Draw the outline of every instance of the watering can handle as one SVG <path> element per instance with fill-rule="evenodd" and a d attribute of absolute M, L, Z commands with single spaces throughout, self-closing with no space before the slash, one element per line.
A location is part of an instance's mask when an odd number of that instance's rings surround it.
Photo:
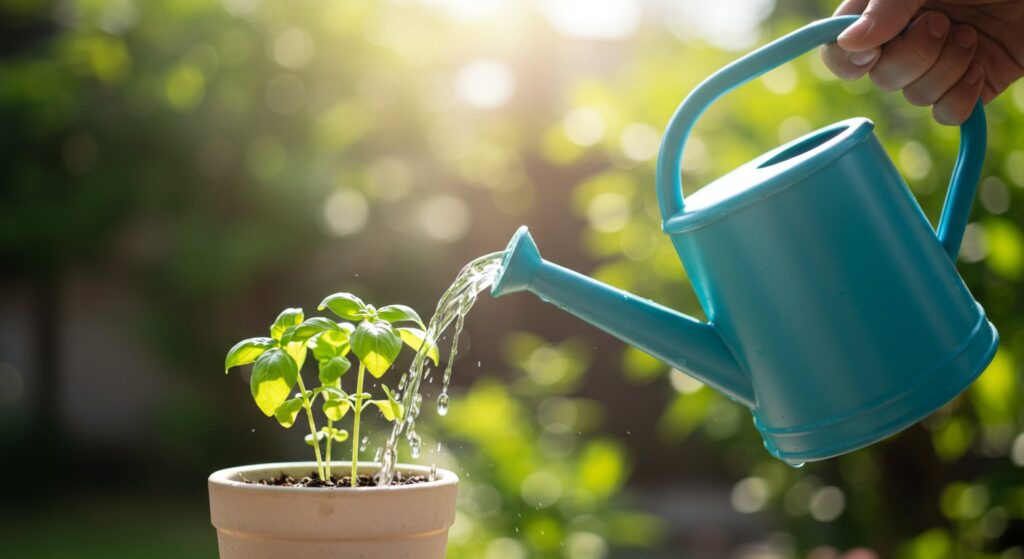
<path fill-rule="evenodd" d="M 656 183 L 663 220 L 667 221 L 684 208 L 681 180 L 681 161 L 686 140 L 697 120 L 710 105 L 722 95 L 783 64 L 818 46 L 835 41 L 838 35 L 860 16 L 836 16 L 816 21 L 754 51 L 714 73 L 694 89 L 681 104 L 673 116 L 665 132 L 658 158 Z M 984 110 L 979 100 L 970 116 L 961 126 L 960 148 L 937 231 L 937 236 L 951 258 L 955 259 L 963 237 L 985 156 L 987 135 Z"/>

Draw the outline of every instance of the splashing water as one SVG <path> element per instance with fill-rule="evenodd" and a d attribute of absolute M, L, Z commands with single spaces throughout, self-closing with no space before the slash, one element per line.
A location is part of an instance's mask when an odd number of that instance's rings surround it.
<path fill-rule="evenodd" d="M 439 415 L 446 415 L 448 411 L 448 388 L 454 363 L 458 349 L 458 340 L 463 328 L 465 316 L 475 303 L 479 294 L 490 287 L 501 273 L 504 252 L 496 252 L 474 259 L 459 272 L 452 284 L 441 297 L 426 330 L 426 339 L 436 341 L 440 339 L 440 335 L 455 321 L 455 326 L 452 337 L 451 350 L 444 373 L 441 393 L 436 402 Z M 422 440 L 415 430 L 415 421 L 421 410 L 422 396 L 419 391 L 422 382 L 431 372 L 427 366 L 429 344 L 424 344 L 414 357 L 409 372 L 400 380 L 398 398 L 407 412 L 404 421 L 395 424 L 381 455 L 381 470 L 378 485 L 385 486 L 391 483 L 394 473 L 394 466 L 397 461 L 397 447 L 403 431 L 409 443 L 412 457 L 417 459 L 421 452 Z"/>

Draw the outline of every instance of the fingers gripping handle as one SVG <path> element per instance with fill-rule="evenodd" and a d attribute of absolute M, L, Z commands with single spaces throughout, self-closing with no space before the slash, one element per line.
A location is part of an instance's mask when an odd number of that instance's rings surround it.
<path fill-rule="evenodd" d="M 674 114 L 665 132 L 657 163 L 656 180 L 659 204 L 664 222 L 683 209 L 681 177 L 681 163 L 685 143 L 696 122 L 706 109 L 722 95 L 791 60 L 818 46 L 835 41 L 840 33 L 860 17 L 852 15 L 835 17 L 814 22 L 760 48 L 719 70 L 696 87 L 684 100 Z M 938 237 L 950 256 L 955 258 L 960 246 L 980 174 L 986 148 L 986 131 L 984 111 L 979 101 L 970 117 L 961 127 L 961 142 L 959 156 L 951 179 L 949 191 L 938 229 Z"/>

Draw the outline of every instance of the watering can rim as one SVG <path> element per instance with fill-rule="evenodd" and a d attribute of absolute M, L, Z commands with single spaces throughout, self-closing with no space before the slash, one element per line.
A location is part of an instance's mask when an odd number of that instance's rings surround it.
<path fill-rule="evenodd" d="M 792 140 L 756 157 L 714 180 L 686 198 L 686 204 L 677 212 L 663 221 L 662 228 L 665 233 L 671 235 L 699 228 L 731 215 L 748 206 L 779 193 L 817 173 L 870 137 L 875 125 L 869 118 L 854 117 L 825 126 Z M 734 186 L 734 191 L 718 198 L 719 191 Z"/>

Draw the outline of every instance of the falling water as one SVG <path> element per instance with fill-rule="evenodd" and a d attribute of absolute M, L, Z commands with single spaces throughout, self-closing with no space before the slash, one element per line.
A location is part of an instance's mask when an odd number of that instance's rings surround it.
<path fill-rule="evenodd" d="M 458 350 L 458 339 L 462 330 L 465 316 L 477 300 L 477 296 L 492 285 L 500 273 L 504 251 L 482 256 L 470 262 L 459 272 L 452 284 L 441 297 L 426 330 L 426 339 L 436 341 L 454 320 L 455 324 L 451 344 L 451 350 L 443 376 L 441 393 L 436 401 L 439 415 L 447 415 L 449 404 L 448 388 L 453 366 Z M 394 474 L 394 465 L 397 461 L 397 446 L 403 431 L 410 445 L 411 455 L 414 459 L 419 457 L 423 439 L 416 433 L 415 422 L 420 412 L 423 398 L 419 391 L 422 382 L 431 372 L 428 366 L 428 344 L 424 344 L 414 357 L 409 372 L 400 380 L 398 397 L 407 413 L 403 421 L 395 424 L 384 448 L 381 460 L 381 472 L 378 485 L 389 485 Z"/>

